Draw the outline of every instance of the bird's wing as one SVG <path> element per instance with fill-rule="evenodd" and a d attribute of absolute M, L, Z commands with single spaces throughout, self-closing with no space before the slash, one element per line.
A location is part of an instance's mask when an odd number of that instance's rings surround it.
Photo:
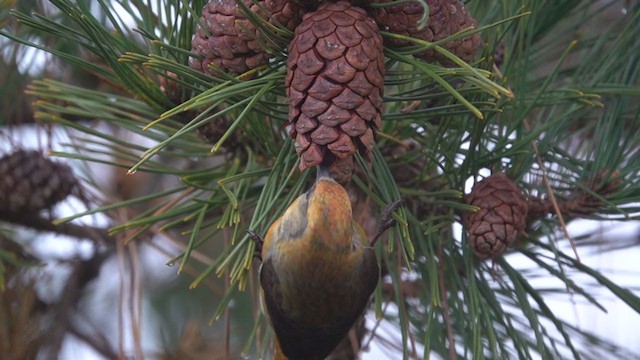
<path fill-rule="evenodd" d="M 375 253 L 374 249 L 370 247 L 366 247 L 364 250 L 363 266 L 364 272 L 364 278 L 363 282 L 365 285 L 364 289 L 367 295 L 365 300 L 367 301 L 375 289 L 378 283 L 379 279 L 379 267 Z"/>
<path fill-rule="evenodd" d="M 365 286 L 363 288 L 363 296 L 366 296 L 367 301 L 377 285 L 379 277 L 379 267 L 374 249 L 368 246 L 369 242 L 363 229 L 357 222 L 353 221 L 353 246 L 354 252 L 357 247 L 364 247 L 363 263 L 361 268 L 362 274 L 362 282 Z"/>
<path fill-rule="evenodd" d="M 282 308 L 284 293 L 271 259 L 267 259 L 262 266 L 260 277 L 266 307 L 281 350 L 289 360 L 307 360 L 324 359 L 344 337 L 346 332 L 340 330 L 344 329 L 348 330 L 351 324 L 345 324 L 356 320 L 354 319 L 344 319 L 337 324 L 328 324 L 324 326 L 309 327 L 298 324 L 288 316 L 290 312 Z M 314 316 L 313 309 L 305 309 L 309 316 Z"/>

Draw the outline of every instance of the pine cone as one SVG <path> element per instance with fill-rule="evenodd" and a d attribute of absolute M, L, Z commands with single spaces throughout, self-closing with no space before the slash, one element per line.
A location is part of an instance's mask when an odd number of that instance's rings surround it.
<path fill-rule="evenodd" d="M 424 11 L 421 5 L 414 1 L 378 8 L 371 8 L 370 14 L 383 30 L 406 36 L 412 37 L 430 42 L 436 42 L 469 27 L 477 28 L 477 21 L 470 15 L 462 2 L 458 0 L 426 0 L 429 7 L 429 18 L 426 26 L 418 30 L 418 21 L 422 16 Z M 473 60 L 477 51 L 483 44 L 482 40 L 477 33 L 442 45 L 445 49 L 455 54 L 464 61 L 469 62 Z M 427 61 L 437 61 L 445 65 L 453 65 L 452 61 L 432 50 L 414 55 Z M 385 45 L 391 47 L 399 47 L 416 46 L 417 44 L 405 40 L 389 38 L 384 38 Z M 388 3 L 396 0 L 374 0 L 374 3 Z"/>
<path fill-rule="evenodd" d="M 78 183 L 71 170 L 67 165 L 51 161 L 37 151 L 18 150 L 10 154 L 0 158 L 0 211 L 13 214 L 22 213 L 31 213 L 51 207 L 71 194 L 76 187 Z"/>
<path fill-rule="evenodd" d="M 245 15 L 242 9 L 237 5 L 236 0 L 212 0 L 204 6 L 200 22 L 208 27 L 210 35 L 198 26 L 192 42 L 192 52 L 203 57 L 203 59 L 193 58 L 190 65 L 194 69 L 216 76 L 216 72 L 208 66 L 212 64 L 223 70 L 240 74 L 267 63 L 270 57 L 270 49 L 263 47 L 269 45 L 269 41 L 265 37 Z M 244 5 L 261 18 L 274 26 L 283 26 L 292 31 L 300 21 L 300 12 L 299 7 L 295 1 L 285 0 L 259 0 L 257 5 L 251 0 L 242 0 Z"/>
<path fill-rule="evenodd" d="M 520 188 L 502 172 L 490 176 L 475 185 L 470 193 L 466 197 L 466 203 L 480 208 L 477 212 L 465 214 L 465 226 L 469 234 L 469 239 L 471 247 L 478 257 L 483 259 L 496 257 L 504 253 L 509 245 L 513 243 L 523 233 L 526 223 L 528 207 L 527 202 Z"/>
<path fill-rule="evenodd" d="M 337 180 L 344 183 L 350 178 L 353 171 L 353 155 L 358 148 L 369 159 L 374 145 L 374 132 L 381 124 L 381 114 L 384 79 L 384 57 L 381 37 L 377 26 L 364 10 L 345 1 L 334 3 L 322 3 L 315 12 L 305 14 L 302 22 L 297 28 L 289 49 L 286 84 L 290 107 L 289 113 L 290 135 L 295 139 L 296 151 L 301 157 L 300 169 L 304 170 L 324 162 Z"/>

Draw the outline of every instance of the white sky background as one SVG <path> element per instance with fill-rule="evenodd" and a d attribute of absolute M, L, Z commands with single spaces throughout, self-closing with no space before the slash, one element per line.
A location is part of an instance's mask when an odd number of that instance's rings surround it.
<path fill-rule="evenodd" d="M 557 316 L 572 322 L 583 329 L 587 329 L 631 350 L 640 353 L 640 337 L 637 329 L 640 322 L 640 315 L 636 313 L 620 300 L 616 299 L 603 288 L 600 295 L 610 300 L 603 302 L 609 313 L 604 313 L 593 306 L 582 301 L 574 303 L 564 298 L 546 300 Z M 603 272 L 619 285 L 640 287 L 640 283 L 637 279 L 640 272 L 640 247 L 601 254 L 594 250 L 591 255 L 581 252 L 581 259 L 585 264 Z M 577 235 L 595 227 L 599 228 L 607 242 L 638 235 L 638 223 L 633 223 L 576 221 L 570 224 L 569 228 L 572 235 Z M 75 240 L 64 241 L 60 236 L 51 236 L 34 249 L 37 253 L 63 257 L 73 254 L 89 255 L 93 247 L 87 242 L 79 243 Z M 155 269 L 151 280 L 160 283 L 175 280 L 175 270 L 164 265 L 167 256 L 149 248 L 144 256 L 146 267 Z M 83 359 L 100 359 L 99 355 L 83 343 L 69 336 L 64 343 L 61 359 L 68 360 Z M 98 298 L 114 299 L 108 302 L 117 307 L 120 285 L 118 276 L 101 276 L 92 287 L 100 290 L 92 296 Z M 154 319 L 143 315 L 143 348 L 149 352 L 160 350 L 162 344 L 156 337 Z M 398 358 L 398 354 L 389 354 L 387 350 L 374 341 L 371 345 L 368 353 L 363 354 L 363 360 Z M 20 134 L 13 134 L 12 138 L 19 138 L 24 140 L 23 146 L 30 148 L 41 147 L 44 143 L 35 130 L 27 130 Z M 44 63 L 42 53 L 29 49 L 28 54 L 34 58 L 33 62 L 29 61 L 32 71 Z M 106 327 L 116 336 L 117 332 L 115 319 L 104 319 Z M 386 337 L 394 336 L 392 324 L 382 324 L 382 330 Z M 119 271 L 117 265 L 112 262 L 105 265 L 106 273 L 115 274 Z M 68 215 L 77 212 L 80 204 L 60 208 Z M 516 263 L 528 261 L 522 256 L 515 254 L 509 256 L 509 261 Z M 0 149 L 2 153 L 9 151 L 11 143 L 1 142 Z M 369 326 L 376 320 L 369 313 L 367 320 Z M 126 348 L 131 349 L 130 336 L 127 341 Z M 63 135 L 59 135 L 57 141 L 64 140 Z M 417 355 L 422 358 L 422 348 Z M 61 279 L 62 274 L 57 274 L 57 279 Z M 537 281 L 536 285 L 546 285 Z M 116 311 L 103 311 L 112 314 Z M 557 285 L 555 282 L 547 285 Z M 55 278 L 52 284 L 56 284 Z"/>

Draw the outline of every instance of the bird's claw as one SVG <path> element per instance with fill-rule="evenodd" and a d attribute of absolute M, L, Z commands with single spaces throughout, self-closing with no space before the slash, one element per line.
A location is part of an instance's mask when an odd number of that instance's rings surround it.
<path fill-rule="evenodd" d="M 383 232 L 394 226 L 396 222 L 393 216 L 393 212 L 400 208 L 404 203 L 404 199 L 398 199 L 384 208 L 381 215 L 380 222 L 378 228 Z"/>
<path fill-rule="evenodd" d="M 254 257 L 262 261 L 262 246 L 263 248 L 264 239 L 258 234 L 255 231 L 251 230 L 247 230 L 247 232 L 250 238 L 255 242 L 255 246 Z"/>
<path fill-rule="evenodd" d="M 381 215 L 376 234 L 370 243 L 373 247 L 378 240 L 385 232 L 396 224 L 396 221 L 393 217 L 393 213 L 404 204 L 404 199 L 398 199 L 384 208 Z"/>

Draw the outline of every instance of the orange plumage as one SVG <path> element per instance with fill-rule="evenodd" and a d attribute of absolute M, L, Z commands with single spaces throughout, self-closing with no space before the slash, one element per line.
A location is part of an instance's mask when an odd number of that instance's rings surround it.
<path fill-rule="evenodd" d="M 262 249 L 263 263 L 260 276 L 265 304 L 282 353 L 290 360 L 303 360 L 324 359 L 346 335 L 353 324 L 363 312 L 378 281 L 379 269 L 374 252 L 362 229 L 353 219 L 351 204 L 346 190 L 331 178 L 324 168 L 319 167 L 316 182 L 310 190 L 296 199 L 285 212 L 268 230 Z"/>

